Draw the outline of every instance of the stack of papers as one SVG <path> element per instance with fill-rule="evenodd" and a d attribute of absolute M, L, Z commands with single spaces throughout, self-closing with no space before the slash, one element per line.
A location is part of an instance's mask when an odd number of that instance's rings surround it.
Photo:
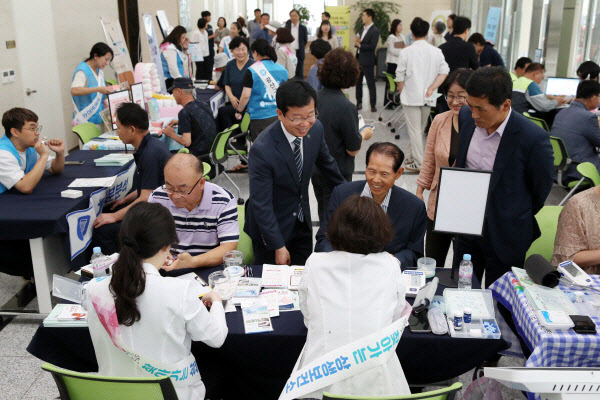
<path fill-rule="evenodd" d="M 87 312 L 81 305 L 65 304 L 57 304 L 50 314 L 44 319 L 43 324 L 44 327 L 88 327 L 87 318 Z"/>
<path fill-rule="evenodd" d="M 133 159 L 133 154 L 128 154 L 112 153 L 99 158 L 94 160 L 96 166 L 122 166 L 126 164 Z"/>
<path fill-rule="evenodd" d="M 93 178 L 78 178 L 73 181 L 68 187 L 72 188 L 75 187 L 112 187 L 115 181 L 116 175 L 111 177 Z"/>
<path fill-rule="evenodd" d="M 237 287 L 234 297 L 255 297 L 259 295 L 261 286 L 261 278 L 249 278 L 243 277 L 238 280 Z"/>

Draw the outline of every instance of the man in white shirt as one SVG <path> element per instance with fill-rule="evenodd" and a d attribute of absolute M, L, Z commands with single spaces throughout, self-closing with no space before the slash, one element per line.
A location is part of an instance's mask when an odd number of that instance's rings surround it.
<path fill-rule="evenodd" d="M 302 25 L 300 22 L 300 16 L 298 11 L 294 9 L 289 12 L 290 18 L 291 19 L 286 22 L 285 27 L 291 30 L 294 41 L 290 45 L 291 50 L 295 51 L 298 61 L 296 67 L 296 78 L 303 79 L 303 71 L 305 55 L 305 48 L 307 43 L 308 35 L 306 26 Z"/>
<path fill-rule="evenodd" d="M 46 170 L 54 174 L 62 173 L 64 166 L 64 144 L 62 140 L 52 139 L 43 141 L 39 139 L 41 128 L 38 124 L 38 117 L 33 111 L 23 108 L 14 108 L 3 113 L 2 124 L 5 130 L 5 135 L 0 140 L 0 193 L 13 188 L 24 194 L 31 194 Z M 49 149 L 56 153 L 56 157 L 50 157 Z"/>
<path fill-rule="evenodd" d="M 415 40 L 413 44 L 405 49 L 400 53 L 396 75 L 396 79 L 407 124 L 410 141 L 410 146 L 406 152 L 405 170 L 419 172 L 423 159 L 424 148 L 423 141 L 423 134 L 430 111 L 431 106 L 436 104 L 437 88 L 442 84 L 449 72 L 449 68 L 442 51 L 426 42 L 426 38 L 429 28 L 429 23 L 418 17 L 412 21 L 410 28 Z"/>

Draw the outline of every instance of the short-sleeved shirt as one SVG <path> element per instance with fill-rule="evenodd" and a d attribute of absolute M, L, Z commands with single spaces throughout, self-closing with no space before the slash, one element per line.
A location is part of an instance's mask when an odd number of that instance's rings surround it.
<path fill-rule="evenodd" d="M 243 86 L 244 76 L 248 68 L 253 64 L 254 60 L 250 58 L 248 60 L 240 71 L 237 66 L 235 59 L 230 60 L 227 64 L 224 73 L 224 77 L 223 81 L 224 85 L 232 87 L 231 88 L 232 93 L 236 98 L 240 99 L 243 90 Z"/>
<path fill-rule="evenodd" d="M 21 166 L 13 154 L 5 150 L 0 150 L 0 183 L 8 189 L 10 189 L 24 177 L 26 166 L 26 152 L 18 152 L 21 162 Z M 52 161 L 55 158 L 49 156 L 45 166 L 45 170 L 50 169 Z M 36 152 L 36 163 L 40 156 Z"/>
<path fill-rule="evenodd" d="M 207 181 L 204 186 L 204 193 L 199 205 L 190 211 L 186 208 L 177 208 L 169 198 L 165 190 L 158 188 L 149 197 L 148 202 L 161 204 L 169 210 L 174 217 L 179 243 L 172 247 L 177 253 L 188 252 L 193 256 L 205 253 L 217 247 L 221 244 L 231 242 L 237 242 L 239 238 L 239 230 L 236 198 L 229 191 Z"/>
<path fill-rule="evenodd" d="M 170 153 L 166 145 L 158 139 L 153 137 L 149 134 L 146 134 L 143 139 L 139 147 L 134 154 L 134 160 L 136 164 L 136 173 L 134 177 L 134 183 L 133 187 L 137 189 L 138 198 L 142 190 L 152 190 L 164 184 L 164 173 L 163 171 L 166 160 L 170 157 Z"/>
<path fill-rule="evenodd" d="M 217 132 L 216 124 L 210 106 L 206 103 L 195 100 L 185 105 L 178 113 L 178 134 L 188 133 L 187 132 L 191 133 L 191 143 L 189 147 L 190 152 L 197 156 L 204 155 L 209 153 L 213 142 L 216 136 Z"/>

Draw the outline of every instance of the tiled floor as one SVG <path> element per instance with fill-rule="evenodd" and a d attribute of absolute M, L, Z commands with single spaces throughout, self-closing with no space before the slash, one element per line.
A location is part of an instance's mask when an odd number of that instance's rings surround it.
<path fill-rule="evenodd" d="M 31 399 L 55 399 L 59 394 L 49 373 L 43 372 L 40 368 L 42 361 L 32 356 L 25 350 L 41 320 L 20 317 L 11 321 L 0 332 L 0 400 Z M 409 145 L 406 128 L 399 130 L 401 140 L 394 140 L 394 134 L 379 123 L 370 142 L 366 142 L 356 158 L 356 171 L 355 180 L 364 179 L 365 161 L 366 150 L 370 144 L 376 141 L 391 141 L 399 145 L 403 150 Z M 0 274 L 0 304 L 3 304 L 16 293 L 23 283 L 22 279 Z M 397 184 L 413 193 L 415 192 L 417 174 L 411 173 L 406 173 L 398 180 Z M 241 190 L 241 197 L 248 198 L 248 179 L 247 174 L 229 174 Z M 566 193 L 563 189 L 554 187 L 546 203 L 556 205 Z M 514 358 L 502 357 L 500 366 L 523 366 L 523 360 Z M 519 399 L 523 398 L 520 392 L 510 390 L 503 388 L 504 399 Z M 237 196 L 237 192 L 225 178 L 220 178 L 215 182 L 230 190 Z M 465 387 L 471 382 L 472 371 L 458 377 Z M 376 114 L 363 110 L 362 114 L 366 121 L 375 120 Z M 316 201 L 311 189 L 311 208 L 316 216 Z M 384 87 L 382 82 L 378 82 L 377 86 L 379 102 Z M 354 100 L 354 90 L 349 90 L 350 99 Z M 233 167 L 237 163 L 233 159 L 228 167 Z M 368 95 L 368 91 L 365 86 L 364 95 L 366 100 Z M 450 254 L 445 265 L 449 266 Z M 383 106 L 378 103 L 378 109 Z"/>

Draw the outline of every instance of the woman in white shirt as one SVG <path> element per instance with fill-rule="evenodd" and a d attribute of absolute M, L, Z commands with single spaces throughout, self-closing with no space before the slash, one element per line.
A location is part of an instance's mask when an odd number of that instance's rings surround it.
<path fill-rule="evenodd" d="M 357 194 L 346 199 L 336 210 L 329 221 L 327 236 L 335 251 L 328 253 L 313 253 L 307 260 L 299 289 L 300 306 L 308 332 L 305 346 L 296 366 L 296 370 L 304 367 L 324 354 L 376 332 L 389 325 L 410 310 L 405 300 L 405 287 L 402 282 L 400 265 L 393 256 L 383 250 L 385 245 L 393 236 L 391 222 L 382 209 L 374 200 Z M 356 396 L 375 396 L 408 395 L 410 391 L 398 358 L 394 352 L 387 363 L 334 383 L 302 397 L 309 398 L 321 398 L 323 392 Z"/>
<path fill-rule="evenodd" d="M 285 67 L 288 73 L 288 79 L 294 78 L 296 71 L 296 67 L 298 60 L 294 51 L 289 46 L 295 40 L 289 28 L 278 28 L 276 32 L 275 40 L 277 44 L 276 49 L 277 59 L 277 63 Z"/>
<path fill-rule="evenodd" d="M 325 40 L 331 44 L 332 50 L 338 48 L 339 44 L 337 36 L 332 33 L 331 25 L 328 20 L 323 20 L 320 26 L 317 31 L 317 38 Z"/>
<path fill-rule="evenodd" d="M 224 52 L 227 56 L 229 60 L 235 57 L 229 47 L 232 39 L 239 36 L 246 37 L 246 35 L 243 31 L 241 25 L 237 22 L 233 22 L 230 27 L 230 35 L 223 38 L 219 45 L 219 53 Z"/>
<path fill-rule="evenodd" d="M 397 66 L 401 49 L 405 47 L 406 40 L 403 34 L 402 36 L 402 23 L 400 19 L 394 19 L 392 22 L 389 35 L 387 39 L 387 52 L 386 56 L 387 70 L 386 72 L 395 76 Z M 386 89 L 384 92 L 384 104 L 388 103 L 387 97 L 387 93 L 389 89 L 389 85 L 386 79 Z M 390 106 L 389 108 L 394 108 Z"/>
<path fill-rule="evenodd" d="M 201 54 L 203 58 L 209 56 L 210 52 L 209 46 L 208 33 L 206 29 L 207 21 L 203 18 L 199 18 L 197 22 L 198 30 L 195 30 L 190 33 L 190 42 L 199 44 L 201 50 Z M 195 79 L 200 80 L 210 80 L 212 77 L 212 71 L 210 68 L 210 64 L 203 61 L 195 61 L 196 69 Z"/>
<path fill-rule="evenodd" d="M 190 77 L 190 72 L 188 66 L 188 59 L 184 52 L 182 47 L 187 35 L 187 30 L 182 26 L 176 26 L 163 41 L 160 46 L 162 65 L 166 83 L 166 87 L 169 88 L 175 78 L 184 77 Z"/>
<path fill-rule="evenodd" d="M 143 202 L 135 205 L 126 213 L 121 226 L 119 237 L 122 246 L 119 258 L 113 267 L 112 276 L 93 279 L 87 286 L 87 294 L 84 305 L 88 311 L 88 323 L 98 363 L 100 375 L 130 377 L 170 376 L 175 387 L 179 399 L 204 399 L 205 388 L 199 375 L 196 361 L 191 353 L 192 340 L 201 341 L 212 347 L 221 347 L 228 333 L 221 299 L 213 292 L 204 295 L 201 302 L 198 298 L 196 282 L 182 279 L 161 277 L 158 271 L 168 258 L 171 244 L 177 240 L 174 221 L 169 211 L 159 204 Z"/>

